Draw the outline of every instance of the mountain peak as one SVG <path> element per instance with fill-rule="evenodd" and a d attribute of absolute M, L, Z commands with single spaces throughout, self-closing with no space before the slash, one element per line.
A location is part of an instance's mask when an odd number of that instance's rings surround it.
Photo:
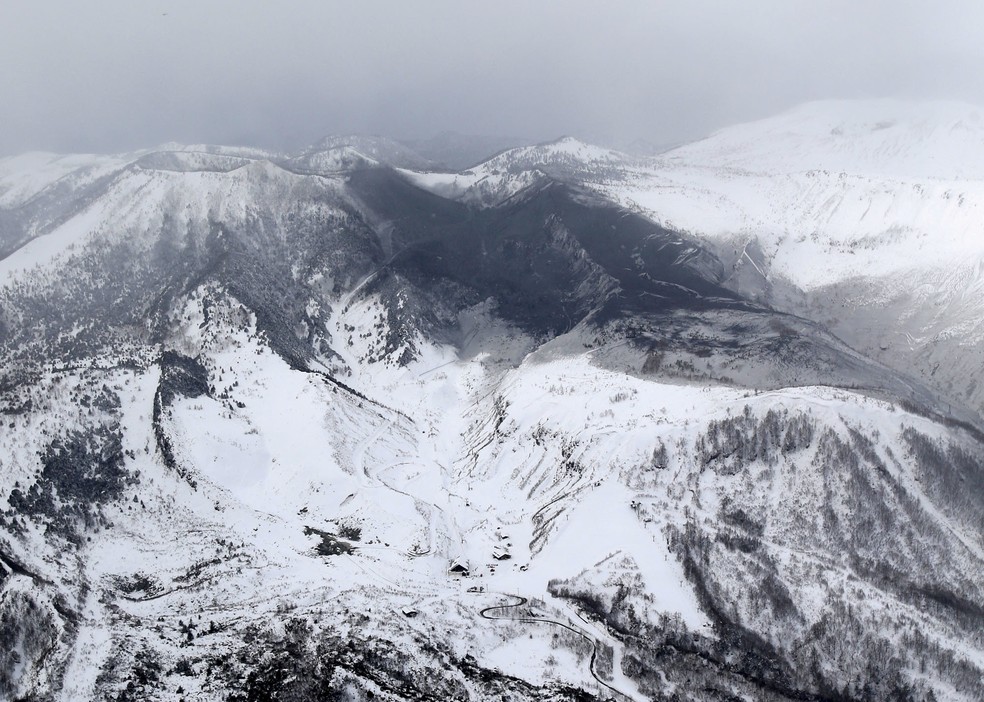
<path fill-rule="evenodd" d="M 624 164 L 632 160 L 629 156 L 617 151 L 587 143 L 571 136 L 564 136 L 556 140 L 525 147 L 520 147 L 506 151 L 490 159 L 473 170 L 499 171 L 504 170 L 514 171 L 540 169 L 555 175 L 560 175 L 564 172 L 608 165 Z"/>
<path fill-rule="evenodd" d="M 433 163 L 405 145 L 391 138 L 377 135 L 333 135 L 325 137 L 307 149 L 301 157 L 309 157 L 315 154 L 347 149 L 349 154 L 356 153 L 373 163 L 382 163 L 395 167 L 417 170 L 428 170 L 434 167 Z"/>

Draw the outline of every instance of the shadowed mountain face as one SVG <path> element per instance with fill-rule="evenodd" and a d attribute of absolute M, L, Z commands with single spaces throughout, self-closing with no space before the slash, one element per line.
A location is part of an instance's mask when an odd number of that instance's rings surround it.
<path fill-rule="evenodd" d="M 389 254 L 363 292 L 385 292 L 393 300 L 398 289 L 414 301 L 393 317 L 404 329 L 420 322 L 422 331 L 448 341 L 459 338 L 459 313 L 479 303 L 492 302 L 497 316 L 543 342 L 585 326 L 577 335 L 590 339 L 630 334 L 633 345 L 648 352 L 671 349 L 705 377 L 757 388 L 831 383 L 901 398 L 942 413 L 946 405 L 918 383 L 903 378 L 854 352 L 818 325 L 761 306 L 724 287 L 724 267 L 718 258 L 694 239 L 662 227 L 645 218 L 567 183 L 544 179 L 493 208 L 473 208 L 424 192 L 388 169 L 364 169 L 350 176 L 348 183 L 354 195 L 372 212 L 378 231 L 385 231 Z"/>
<path fill-rule="evenodd" d="M 119 344 L 166 344 L 173 329 L 173 307 L 203 284 L 218 285 L 247 309 L 274 349 L 295 369 L 340 358 L 325 311 L 348 289 L 357 300 L 381 294 L 387 309 L 386 341 L 372 357 L 406 364 L 416 358 L 420 339 L 453 343 L 462 338 L 461 315 L 478 305 L 491 305 L 495 317 L 541 343 L 576 330 L 584 340 L 629 334 L 644 352 L 673 348 L 689 373 L 750 387 L 831 383 L 883 393 L 941 411 L 944 402 L 853 352 L 816 325 L 768 309 L 726 288 L 724 265 L 700 243 L 572 185 L 545 177 L 494 207 L 474 207 L 424 191 L 390 168 L 358 166 L 330 179 L 291 173 L 259 162 L 228 171 L 207 168 L 204 172 L 145 167 L 154 160 L 144 155 L 143 167 L 123 169 L 86 190 L 86 198 L 125 203 L 134 192 L 157 188 L 149 200 L 154 215 L 129 211 L 107 224 L 112 234 L 68 251 L 65 264 L 23 277 L 0 291 L 0 338 L 8 358 L 27 364 L 45 352 L 78 359 Z M 190 187 L 184 174 L 216 180 L 190 216 L 173 208 L 184 198 L 202 196 Z M 52 224 L 42 220 L 37 230 L 58 232 L 63 214 Z"/>
<path fill-rule="evenodd" d="M 0 603 L 0 699 L 218 699 L 583 700 L 611 694 L 623 699 L 903 700 L 974 699 L 983 666 L 981 434 L 922 386 L 853 350 L 816 322 L 771 310 L 762 252 L 746 246 L 747 269 L 723 264 L 714 249 L 585 188 L 575 175 L 610 176 L 619 156 L 569 139 L 500 156 L 470 174 L 409 173 L 377 162 L 419 163 L 384 139 L 330 139 L 298 156 L 281 158 L 240 150 L 173 150 L 58 176 L 49 185 L 3 191 L 0 275 Z M 458 181 L 427 190 L 420 183 L 445 177 L 488 181 L 487 197 L 465 197 Z"/>
<path fill-rule="evenodd" d="M 674 309 L 740 308 L 749 306 L 719 285 L 722 267 L 715 257 L 694 242 L 590 195 L 556 182 L 540 183 L 497 207 L 485 209 L 449 206 L 449 202 L 426 194 L 386 170 L 364 171 L 350 180 L 354 190 L 392 229 L 394 255 L 385 268 L 424 289 L 446 281 L 466 291 L 470 300 L 495 299 L 500 315 L 531 333 L 547 337 L 568 331 L 593 313 L 652 313 Z M 595 322 L 605 322 L 603 315 L 595 314 Z"/>
<path fill-rule="evenodd" d="M 293 186 L 287 202 L 269 197 L 248 173 L 236 185 L 253 195 L 250 208 L 242 212 L 220 212 L 214 206 L 200 218 L 186 218 L 166 208 L 155 225 L 137 221 L 116 224 L 127 234 L 73 256 L 65 269 L 48 272 L 61 282 L 26 278 L 16 290 L 4 290 L 5 328 L 14 354 L 33 340 L 50 345 L 64 344 L 66 328 L 79 328 L 68 346 L 108 343 L 120 327 L 134 327 L 146 319 L 159 340 L 166 306 L 207 280 L 222 285 L 251 310 L 281 352 L 296 365 L 305 363 L 319 347 L 311 342 L 318 324 L 303 310 L 309 299 L 337 293 L 342 283 L 375 272 L 367 292 L 383 284 L 387 276 L 397 276 L 410 285 L 409 295 L 446 296 L 445 305 L 458 310 L 485 300 L 493 300 L 499 316 L 543 340 L 570 330 L 590 316 L 596 324 L 624 314 L 648 314 L 678 309 L 750 308 L 747 304 L 720 286 L 721 264 L 695 242 L 562 183 L 542 182 L 495 208 L 477 209 L 424 192 L 387 168 L 365 168 L 352 173 L 341 188 L 325 189 L 307 183 Z M 175 172 L 165 172 L 171 199 L 182 182 Z M 294 327 L 303 324 L 311 329 L 307 339 L 295 339 Z M 310 277 L 316 271 L 336 282 L 325 291 L 323 276 L 313 285 Z M 293 182 L 299 178 L 282 172 L 280 177 Z"/>

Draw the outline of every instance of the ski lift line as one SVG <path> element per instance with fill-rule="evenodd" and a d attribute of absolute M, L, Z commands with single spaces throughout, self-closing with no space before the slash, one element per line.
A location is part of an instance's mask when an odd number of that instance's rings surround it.
<path fill-rule="evenodd" d="M 747 245 L 743 250 L 742 257 L 746 258 L 752 265 L 755 269 L 763 278 L 767 278 L 766 274 L 760 268 L 749 255 L 747 251 Z"/>
<path fill-rule="evenodd" d="M 400 585 L 382 576 L 366 566 L 350 554 L 340 554 L 344 556 L 366 573 L 385 583 L 401 591 L 406 590 L 405 585 Z"/>
<path fill-rule="evenodd" d="M 440 369 L 453 364 L 457 362 L 457 359 L 453 359 L 455 360 L 448 361 L 418 374 L 416 377 L 421 378 Z"/>

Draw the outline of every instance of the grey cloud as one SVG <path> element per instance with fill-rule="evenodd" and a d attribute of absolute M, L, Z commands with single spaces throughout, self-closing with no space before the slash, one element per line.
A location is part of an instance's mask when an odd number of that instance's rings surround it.
<path fill-rule="evenodd" d="M 984 8 L 973 2 L 844 1 L 808 2 L 798 0 L 589 2 L 585 0 L 489 3 L 379 0 L 360 2 L 220 0 L 95 0 L 85 3 L 56 0 L 45 3 L 2 3 L 0 15 L 0 155 L 31 149 L 117 151 L 170 141 L 248 143 L 277 148 L 297 148 L 328 133 L 383 133 L 402 138 L 423 138 L 444 130 L 546 139 L 565 133 L 607 142 L 642 138 L 658 143 L 681 142 L 734 122 L 761 117 L 810 99 L 887 96 L 960 99 L 984 104 L 984 51 L 979 40 Z"/>

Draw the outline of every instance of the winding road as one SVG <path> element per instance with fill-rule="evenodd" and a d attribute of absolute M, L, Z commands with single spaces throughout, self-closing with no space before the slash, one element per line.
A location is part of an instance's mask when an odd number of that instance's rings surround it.
<path fill-rule="evenodd" d="M 598 654 L 599 646 L 599 641 L 587 633 L 571 624 L 547 618 L 541 618 L 529 616 L 494 616 L 490 613 L 497 611 L 503 612 L 521 607 L 528 603 L 528 598 L 521 596 L 502 593 L 506 597 L 515 598 L 516 602 L 490 606 L 478 611 L 481 617 L 488 620 L 503 620 L 534 624 L 549 624 L 557 626 L 569 631 L 583 638 L 591 643 L 592 651 L 589 663 L 589 672 L 599 685 L 614 694 L 614 699 L 635 702 L 639 697 L 617 689 L 601 678 L 595 671 L 595 662 Z"/>

